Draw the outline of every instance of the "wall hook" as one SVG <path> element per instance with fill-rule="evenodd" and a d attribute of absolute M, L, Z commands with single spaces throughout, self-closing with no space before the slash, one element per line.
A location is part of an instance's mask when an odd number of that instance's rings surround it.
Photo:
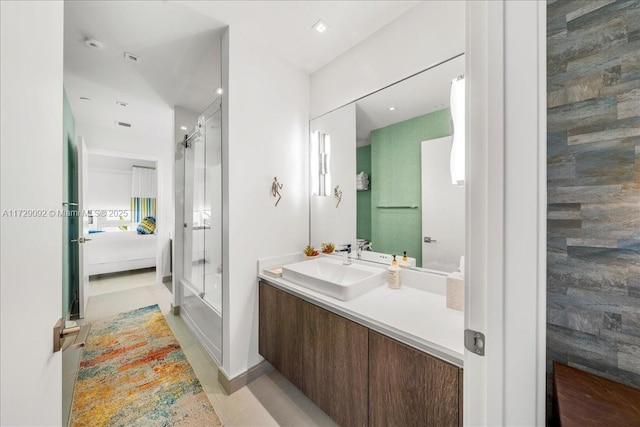
<path fill-rule="evenodd" d="M 281 198 L 281 195 L 279 191 L 283 188 L 283 184 L 280 184 L 277 179 L 277 177 L 274 177 L 274 181 L 272 185 L 272 196 L 277 198 L 277 199 L 275 203 L 276 208 Z"/>
<path fill-rule="evenodd" d="M 338 207 L 341 201 L 343 192 L 340 189 L 338 184 L 334 189 L 334 197 L 337 199 L 336 208 Z"/>

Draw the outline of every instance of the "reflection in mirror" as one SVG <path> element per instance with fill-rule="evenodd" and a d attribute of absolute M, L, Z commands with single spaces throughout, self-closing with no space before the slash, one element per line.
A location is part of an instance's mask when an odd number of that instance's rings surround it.
<path fill-rule="evenodd" d="M 311 135 L 311 172 L 312 194 L 319 196 L 328 196 L 331 185 L 330 162 L 331 144 L 330 135 L 315 130 Z"/>
<path fill-rule="evenodd" d="M 465 55 L 460 54 L 440 64 L 311 121 L 310 130 L 330 133 L 332 138 L 332 173 L 333 185 L 339 185 L 343 192 L 342 203 L 331 211 L 324 207 L 320 197 L 311 195 L 311 210 L 310 243 L 315 246 L 325 241 L 356 244 L 364 242 L 377 252 L 401 255 L 404 251 L 416 260 L 419 267 L 449 272 L 457 269 L 464 250 L 465 218 L 464 187 L 453 184 L 450 167 L 452 132 L 450 105 L 451 83 L 464 73 Z"/>

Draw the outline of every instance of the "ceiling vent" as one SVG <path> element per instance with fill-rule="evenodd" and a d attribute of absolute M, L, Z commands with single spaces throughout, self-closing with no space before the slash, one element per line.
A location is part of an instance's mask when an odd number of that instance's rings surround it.
<path fill-rule="evenodd" d="M 141 58 L 140 57 L 128 52 L 124 52 L 124 58 L 131 61 L 135 63 L 139 63 L 141 62 Z"/>
<path fill-rule="evenodd" d="M 126 127 L 126 128 L 130 128 L 133 126 L 129 123 L 123 122 L 118 121 L 114 122 L 119 126 Z"/>

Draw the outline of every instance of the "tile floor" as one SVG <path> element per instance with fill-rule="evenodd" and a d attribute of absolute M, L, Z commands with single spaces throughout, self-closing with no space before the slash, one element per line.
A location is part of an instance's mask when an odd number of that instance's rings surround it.
<path fill-rule="evenodd" d="M 155 284 L 155 272 L 150 280 L 147 273 L 102 278 L 99 285 L 103 288 L 108 288 L 110 283 L 120 290 L 116 292 L 104 292 L 90 297 L 85 321 L 91 321 L 157 303 L 162 311 L 201 383 L 206 393 L 226 427 L 248 426 L 336 426 L 332 420 L 277 371 L 272 371 L 232 394 L 228 395 L 217 381 L 217 366 L 197 340 L 181 317 L 170 314 L 170 294 L 166 287 L 161 284 Z M 63 403 L 64 425 L 68 425 L 68 418 L 76 372 L 81 350 L 68 349 L 63 354 Z"/>
<path fill-rule="evenodd" d="M 89 296 L 96 296 L 141 287 L 150 286 L 156 284 L 156 273 L 154 268 L 149 269 L 137 270 L 130 272 L 116 273 L 112 274 L 93 276 L 89 283 Z"/>

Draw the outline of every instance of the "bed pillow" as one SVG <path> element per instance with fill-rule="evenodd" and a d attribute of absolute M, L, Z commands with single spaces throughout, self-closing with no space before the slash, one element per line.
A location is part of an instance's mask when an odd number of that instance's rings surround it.
<path fill-rule="evenodd" d="M 137 233 L 140 234 L 153 234 L 155 230 L 156 226 L 156 221 L 154 217 L 150 216 L 148 216 L 143 219 L 139 224 L 137 228 Z"/>

